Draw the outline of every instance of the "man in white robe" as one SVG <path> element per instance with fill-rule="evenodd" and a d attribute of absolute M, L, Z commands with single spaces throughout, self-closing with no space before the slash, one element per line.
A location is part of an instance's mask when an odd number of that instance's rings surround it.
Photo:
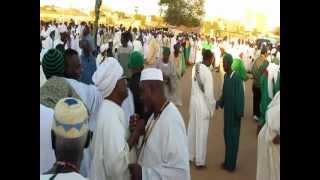
<path fill-rule="evenodd" d="M 160 48 L 160 47 L 156 39 L 156 35 L 152 35 L 152 36 L 149 42 L 148 46 L 147 53 L 145 57 L 146 61 L 145 59 L 145 66 L 148 67 L 153 67 L 155 65 L 157 56 L 159 52 Z"/>
<path fill-rule="evenodd" d="M 142 71 L 140 81 L 142 89 L 142 98 L 147 108 L 154 112 L 149 119 L 146 126 L 146 130 L 140 151 L 138 161 L 137 163 L 129 165 L 131 173 L 132 180 L 190 180 L 190 173 L 186 131 L 185 125 L 182 117 L 179 111 L 174 104 L 168 101 L 165 97 L 162 81 L 163 81 L 163 76 L 161 70 L 153 68 L 147 68 Z"/>
<path fill-rule="evenodd" d="M 45 40 L 42 41 L 42 47 L 45 49 L 49 49 L 54 48 L 55 32 L 55 28 L 52 26 L 48 28 L 47 33 L 48 35 Z"/>
<path fill-rule="evenodd" d="M 43 175 L 40 175 L 40 179 L 43 180 L 59 179 L 60 180 L 87 180 L 79 174 L 80 166 L 83 154 L 83 150 L 89 146 L 91 133 L 88 127 L 88 112 L 85 105 L 79 100 L 75 98 L 67 97 L 69 98 L 64 98 L 59 101 L 58 102 L 54 109 L 54 113 L 50 115 L 52 118 L 51 127 L 48 133 L 52 139 L 48 142 L 53 145 L 51 146 L 54 151 L 55 157 L 55 161 L 51 164 L 51 168 L 46 171 Z"/>
<path fill-rule="evenodd" d="M 214 112 L 216 101 L 214 97 L 214 88 L 212 74 L 209 67 L 211 64 L 213 59 L 213 55 L 210 50 L 205 50 L 203 54 L 203 63 L 199 63 L 194 66 L 192 70 L 192 84 L 189 114 L 190 112 L 190 118 L 188 126 L 188 137 L 189 153 L 190 161 L 194 162 L 197 167 L 201 168 L 206 166 L 206 154 L 208 138 L 208 133 L 209 125 L 210 121 L 214 114 Z"/>
<path fill-rule="evenodd" d="M 139 51 L 142 55 L 144 52 L 141 41 L 137 39 L 140 37 L 137 37 L 133 42 L 133 50 L 135 51 Z"/>
<path fill-rule="evenodd" d="M 50 130 L 52 125 L 54 112 L 52 108 L 49 108 L 41 104 L 40 105 L 40 174 L 41 174 L 49 170 L 54 162 L 56 161 L 56 160 L 53 148 L 52 150 L 51 137 L 51 132 Z"/>
<path fill-rule="evenodd" d="M 52 77 L 45 73 L 47 81 L 41 86 L 40 91 L 40 103 L 50 108 L 54 108 L 55 104 L 62 98 L 69 97 L 69 96 L 78 98 L 84 103 L 87 108 L 89 112 L 89 127 L 92 132 L 95 132 L 96 124 L 96 118 L 99 107 L 102 101 L 102 97 L 101 94 L 94 85 L 89 85 L 82 83 L 77 80 L 80 77 L 78 68 L 80 68 L 79 64 L 80 62 L 78 54 L 72 50 L 67 50 L 65 53 L 65 59 L 61 58 L 52 60 L 52 62 L 59 61 L 64 61 L 61 63 L 66 65 L 62 70 L 65 77 L 58 77 L 58 74 L 54 73 L 51 73 Z M 80 172 L 83 176 L 87 177 L 90 171 L 90 167 L 91 155 L 89 149 L 85 149 L 81 166 Z M 57 65 L 50 66 L 46 65 L 46 54 L 43 61 L 43 68 L 44 72 L 49 70 L 56 71 Z M 40 145 L 41 148 L 46 146 L 44 145 Z M 60 82 L 61 83 L 66 86 L 61 86 Z M 70 89 L 63 89 L 67 87 Z M 45 130 L 50 131 L 49 128 Z M 43 136 L 47 136 L 45 133 Z M 51 152 L 47 152 L 48 155 Z M 39 135 L 42 136 L 42 134 Z"/>
<path fill-rule="evenodd" d="M 128 95 L 126 84 L 126 81 L 123 77 L 123 70 L 117 59 L 110 58 L 99 66 L 92 78 L 94 83 L 98 89 L 103 95 L 104 99 L 98 111 L 96 131 L 93 137 L 93 140 L 91 148 L 93 154 L 92 159 L 91 170 L 89 178 L 91 180 L 129 180 L 130 176 L 129 172 L 128 165 L 136 160 L 135 151 L 130 151 L 137 142 L 139 138 L 140 131 L 142 131 L 144 126 L 143 125 L 133 131 L 131 135 L 128 128 L 126 128 L 126 121 L 124 112 L 120 105 L 124 102 L 123 101 Z M 144 122 L 142 119 L 139 120 L 140 124 Z"/>
<path fill-rule="evenodd" d="M 41 64 L 40 66 L 40 87 L 42 87 L 42 85 L 46 82 L 46 78 L 43 71 Z"/>
<path fill-rule="evenodd" d="M 280 90 L 274 97 L 270 103 L 267 110 L 266 115 L 266 122 L 259 134 L 258 139 L 258 145 L 257 156 L 258 154 L 257 163 L 257 173 L 256 180 L 280 180 Z"/>

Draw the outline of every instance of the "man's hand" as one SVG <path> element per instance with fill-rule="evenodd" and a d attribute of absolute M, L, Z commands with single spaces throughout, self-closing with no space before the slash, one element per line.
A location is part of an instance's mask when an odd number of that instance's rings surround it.
<path fill-rule="evenodd" d="M 129 167 L 128 165 L 130 172 L 131 176 L 131 180 L 142 180 L 142 169 L 140 165 L 136 163 L 137 164 L 129 164 Z"/>
<path fill-rule="evenodd" d="M 139 135 L 143 135 L 145 132 L 145 122 L 142 118 L 138 118 L 136 121 L 135 127 L 135 131 L 137 131 Z"/>
<path fill-rule="evenodd" d="M 140 118 L 138 114 L 133 114 L 135 115 L 130 116 L 129 125 L 130 132 L 133 132 L 136 126 L 137 120 L 138 119 Z"/>
<path fill-rule="evenodd" d="M 273 144 L 277 145 L 280 144 L 280 135 L 276 135 L 278 136 L 275 136 L 273 140 L 272 139 Z"/>

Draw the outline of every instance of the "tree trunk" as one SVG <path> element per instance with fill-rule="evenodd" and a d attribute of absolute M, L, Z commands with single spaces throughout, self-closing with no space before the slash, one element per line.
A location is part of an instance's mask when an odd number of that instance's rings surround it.
<path fill-rule="evenodd" d="M 94 36 L 94 42 L 96 45 L 97 41 L 97 37 L 98 25 L 100 13 L 100 9 L 102 2 L 102 0 L 96 0 L 95 5 L 95 14 L 94 29 L 94 34 L 93 32 Z"/>

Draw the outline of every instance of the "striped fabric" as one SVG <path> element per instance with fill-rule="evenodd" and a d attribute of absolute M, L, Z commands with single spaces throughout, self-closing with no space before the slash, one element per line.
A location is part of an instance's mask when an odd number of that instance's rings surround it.
<path fill-rule="evenodd" d="M 56 49 L 51 49 L 44 55 L 42 63 L 44 73 L 47 79 L 48 79 L 53 76 L 63 76 L 64 70 L 64 58 L 60 51 Z"/>

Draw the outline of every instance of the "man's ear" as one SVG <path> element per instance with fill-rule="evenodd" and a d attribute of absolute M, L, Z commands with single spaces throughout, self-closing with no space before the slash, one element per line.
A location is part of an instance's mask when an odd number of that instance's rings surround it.
<path fill-rule="evenodd" d="M 55 150 L 56 141 L 56 137 L 54 132 L 55 131 L 51 130 L 51 137 L 52 149 Z"/>

